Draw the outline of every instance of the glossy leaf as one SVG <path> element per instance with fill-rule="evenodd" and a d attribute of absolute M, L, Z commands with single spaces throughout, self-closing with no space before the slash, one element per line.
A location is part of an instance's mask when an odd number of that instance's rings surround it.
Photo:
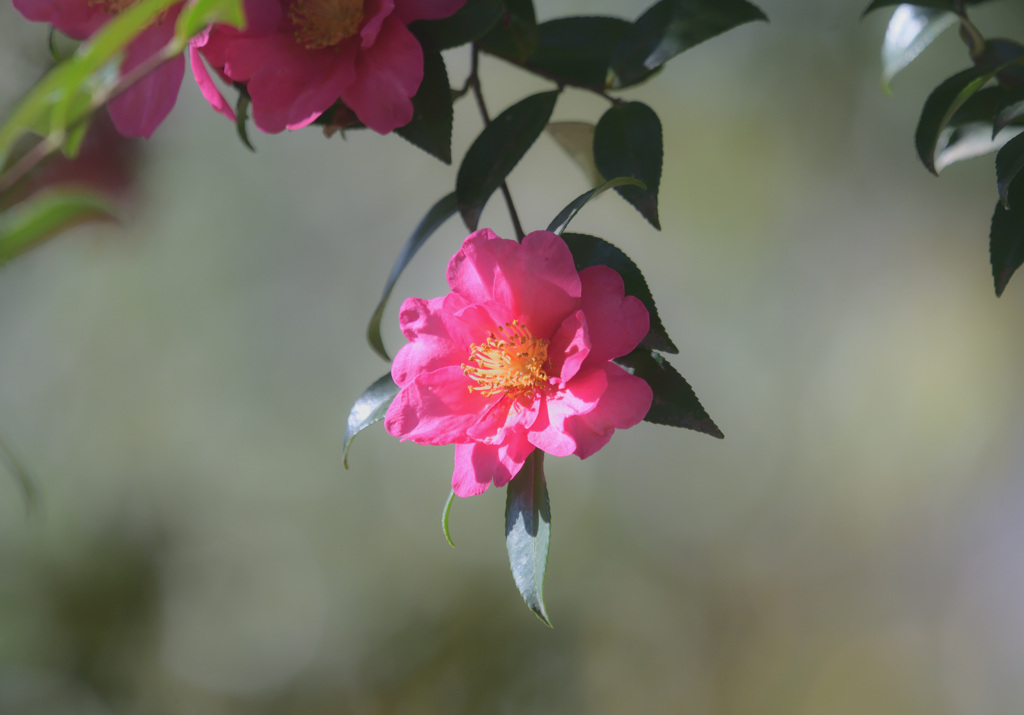
<path fill-rule="evenodd" d="M 353 406 L 348 417 L 343 450 L 343 466 L 347 468 L 347 455 L 354 437 L 368 427 L 384 418 L 388 408 L 399 391 L 389 372 L 370 385 L 356 401 Z"/>
<path fill-rule="evenodd" d="M 589 186 L 599 186 L 604 180 L 594 161 L 593 144 L 595 125 L 587 122 L 567 121 L 563 122 L 552 122 L 547 125 L 546 130 L 580 167 L 586 176 Z"/>
<path fill-rule="evenodd" d="M 447 73 L 440 51 L 424 45 L 424 77 L 416 94 L 413 98 L 414 115 L 410 123 L 397 129 L 397 134 L 447 164 L 451 164 L 451 141 L 453 122 L 453 101 Z"/>
<path fill-rule="evenodd" d="M 481 38 L 478 44 L 483 50 L 521 64 L 532 55 L 538 44 L 538 32 L 534 8 L 531 0 L 504 0 L 505 11 L 494 27 Z"/>
<path fill-rule="evenodd" d="M 936 149 L 942 133 L 955 113 L 970 97 L 981 89 L 994 75 L 996 71 L 983 67 L 971 67 L 947 79 L 932 92 L 925 102 L 915 134 L 915 143 L 919 158 L 932 173 L 938 174 L 935 164 Z"/>
<path fill-rule="evenodd" d="M 1024 182 L 1016 181 L 1010 185 L 1008 201 L 1009 209 L 1004 206 L 1002 201 L 997 202 L 991 223 L 990 238 L 990 258 L 996 296 L 1001 296 L 1014 272 L 1024 263 Z"/>
<path fill-rule="evenodd" d="M 613 51 L 606 85 L 615 88 L 630 86 L 646 79 L 672 57 L 708 39 L 745 23 L 758 20 L 767 20 L 767 16 L 758 8 L 745 0 L 661 0 L 646 11 L 632 26 Z"/>
<path fill-rule="evenodd" d="M 627 21 L 611 17 L 580 16 L 555 19 L 541 24 L 537 28 L 537 46 L 524 65 L 531 70 L 561 83 L 600 89 L 604 86 L 613 51 L 632 25 Z"/>
<path fill-rule="evenodd" d="M 648 333 L 640 343 L 639 348 L 677 354 L 678 350 L 668 335 L 658 313 L 653 296 L 639 267 L 622 251 L 603 239 L 584 234 L 566 233 L 562 235 L 572 253 L 577 271 L 596 265 L 606 265 L 617 271 L 623 280 L 626 294 L 634 296 L 643 302 L 649 313 L 650 325 Z"/>
<path fill-rule="evenodd" d="M 640 188 L 646 188 L 644 184 L 638 180 L 631 177 L 617 177 L 606 182 L 596 188 L 583 193 L 563 208 L 547 227 L 548 231 L 561 235 L 568 224 L 590 200 L 611 188 L 626 185 L 636 186 Z"/>
<path fill-rule="evenodd" d="M 380 300 L 370 320 L 367 332 L 367 339 L 373 349 L 386 360 L 390 360 L 381 335 L 381 321 L 388 300 L 400 275 L 416 253 L 431 235 L 448 219 L 456 212 L 455 193 L 450 193 L 434 204 L 414 230 L 395 262 L 388 277 Z"/>
<path fill-rule="evenodd" d="M 913 5 L 926 8 L 954 12 L 957 5 L 957 0 L 915 0 Z M 898 0 L 873 0 L 863 13 L 864 16 L 877 9 L 906 4 Z M 981 4 L 990 0 L 966 0 L 966 5 L 968 6 Z"/>
<path fill-rule="evenodd" d="M 36 245 L 74 225 L 90 221 L 115 220 L 114 210 L 110 204 L 98 196 L 80 191 L 52 191 L 29 198 L 0 214 L 0 266 Z"/>
<path fill-rule="evenodd" d="M 559 94 L 557 90 L 532 95 L 520 101 L 500 114 L 481 133 L 467 151 L 459 170 L 456 182 L 457 206 L 467 226 L 474 231 L 477 227 L 481 213 L 490 196 L 499 188 L 507 176 L 542 132 L 547 124 Z"/>
<path fill-rule="evenodd" d="M 442 516 L 442 528 L 444 536 L 448 544 L 455 549 L 455 545 L 451 537 L 449 527 L 449 522 L 450 512 L 456 496 L 454 490 L 452 490 L 449 495 L 444 506 Z"/>
<path fill-rule="evenodd" d="M 993 135 L 996 135 L 1008 126 L 1024 117 L 1024 89 L 1013 89 L 1004 91 L 1001 102 L 995 112 L 993 123 Z"/>
<path fill-rule="evenodd" d="M 946 29 L 957 23 L 957 15 L 948 11 L 903 4 L 896 9 L 888 25 L 881 49 L 882 67 L 882 85 L 884 90 L 888 92 L 892 78 L 912 61 Z"/>
<path fill-rule="evenodd" d="M 692 429 L 721 439 L 725 436 L 715 424 L 701 404 L 687 381 L 679 374 L 663 356 L 644 349 L 639 349 L 615 361 L 633 374 L 642 378 L 650 385 L 654 394 L 653 404 L 644 420 L 653 423 Z"/>
<path fill-rule="evenodd" d="M 409 27 L 421 41 L 425 41 L 442 50 L 460 46 L 477 40 L 490 30 L 504 14 L 504 6 L 500 0 L 468 0 L 455 14 L 446 18 L 412 23 Z"/>
<path fill-rule="evenodd" d="M 543 597 L 543 584 L 549 550 L 551 521 L 549 499 L 543 469 L 543 452 L 535 450 L 527 459 L 519 473 L 508 483 L 505 516 L 506 545 L 513 577 L 526 603 L 543 622 L 550 627 L 551 623 L 546 613 Z"/>
<path fill-rule="evenodd" d="M 638 179 L 646 185 L 646 190 L 633 186 L 619 186 L 615 190 L 631 204 L 656 228 L 660 230 L 658 214 L 658 195 L 663 159 L 662 133 L 660 121 L 654 111 L 646 105 L 639 102 L 616 104 L 604 113 L 596 126 L 594 141 L 594 154 L 596 165 L 604 177 L 628 176 Z"/>
<path fill-rule="evenodd" d="M 1009 191 L 1012 184 L 1024 166 L 1024 134 L 1019 134 L 1010 140 L 999 150 L 996 159 L 997 186 L 1001 202 L 1006 209 L 1024 209 L 1024 206 L 1014 206 L 1009 203 Z"/>

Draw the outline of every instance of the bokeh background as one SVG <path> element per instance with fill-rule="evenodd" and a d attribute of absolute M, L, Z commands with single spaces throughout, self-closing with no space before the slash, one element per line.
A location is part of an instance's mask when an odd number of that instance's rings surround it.
<path fill-rule="evenodd" d="M 39 507 L 28 516 L 16 480 L 0 472 L 0 712 L 21 714 L 622 713 L 626 712 L 979 715 L 1024 712 L 1024 279 L 1017 277 L 997 301 L 988 264 L 987 231 L 996 193 L 990 158 L 952 166 L 937 180 L 918 163 L 911 140 L 928 91 L 968 62 L 952 31 L 895 80 L 892 97 L 880 92 L 878 51 L 889 12 L 859 18 L 866 0 L 759 0 L 772 22 L 744 26 L 680 56 L 650 82 L 623 95 L 652 105 L 665 127 L 660 234 L 612 194 L 587 207 L 572 226 L 617 243 L 643 268 L 680 355 L 672 358 L 727 436 L 724 440 L 647 424 L 620 434 L 591 460 L 547 459 L 554 528 L 545 593 L 555 630 L 546 629 L 524 606 L 509 576 L 503 531 L 503 491 L 455 503 L 450 521 L 456 549 L 445 544 L 438 519 L 449 488 L 452 450 L 396 443 L 379 425 L 357 438 L 344 471 L 341 442 L 350 403 L 388 367 L 365 345 L 365 325 L 394 257 L 425 210 L 454 184 L 455 172 L 396 137 L 356 131 L 326 140 L 315 128 L 279 136 L 252 135 L 258 151 L 251 155 L 187 80 L 171 117 L 153 138 L 100 155 L 107 183 L 122 193 L 123 223 L 76 229 L 0 270 L 0 438 L 39 486 Z M 544 136 L 509 179 L 526 226 L 538 229 L 587 187 L 582 172 Z M 0 6 L 0 106 L 8 108 L 47 66 L 46 29 L 26 22 L 6 3 Z M 445 263 L 466 233 L 454 219 L 432 238 L 401 282 L 385 322 L 391 351 L 401 344 L 395 311 L 402 295 L 441 295 Z M 483 59 L 484 90 L 493 113 L 545 84 L 496 59 Z M 1015 1 L 986 5 L 971 14 L 985 33 L 1024 39 L 1024 7 Z M 538 1 L 540 19 L 584 12 L 637 16 L 645 1 Z M 597 97 L 567 91 L 554 118 L 593 121 L 605 106 Z M 481 126 L 470 101 L 456 105 L 455 153 L 460 156 Z M 453 85 L 466 76 L 467 52 L 446 55 Z M 483 222 L 511 234 L 497 196 Z"/>

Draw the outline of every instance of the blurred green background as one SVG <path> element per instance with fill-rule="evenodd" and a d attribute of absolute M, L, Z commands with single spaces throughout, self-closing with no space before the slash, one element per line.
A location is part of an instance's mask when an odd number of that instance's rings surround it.
<path fill-rule="evenodd" d="M 968 62 L 952 31 L 895 80 L 891 98 L 880 92 L 878 53 L 889 11 L 858 18 L 867 0 L 760 0 L 772 22 L 746 25 L 680 56 L 650 82 L 623 95 L 650 104 L 663 120 L 666 148 L 659 233 L 611 194 L 589 206 L 572 225 L 623 247 L 643 269 L 680 354 L 672 358 L 727 436 L 724 440 L 647 424 L 619 434 L 592 460 L 547 459 L 554 525 L 545 596 L 556 629 L 548 631 L 524 606 L 509 575 L 503 532 L 503 490 L 455 503 L 451 550 L 438 524 L 452 469 L 452 448 L 399 444 L 378 425 L 356 439 L 347 472 L 340 463 L 347 408 L 387 367 L 364 343 L 365 325 L 394 257 L 425 210 L 454 184 L 455 172 L 396 137 L 356 131 L 327 140 L 315 128 L 276 137 L 254 133 L 251 155 L 187 79 L 174 112 L 153 138 L 124 154 L 137 179 L 124 198 L 123 225 L 79 227 L 0 271 L 0 435 L 39 484 L 42 509 L 28 518 L 15 480 L 0 473 L 0 712 L 24 714 L 616 713 L 1001 714 L 1024 711 L 1024 340 L 1024 277 L 994 298 L 986 236 L 996 193 L 991 158 L 955 165 L 936 180 L 919 164 L 911 144 L 916 117 L 929 90 Z M 543 137 L 509 180 L 526 227 L 543 228 L 561 207 L 589 186 L 550 137 Z M 6 110 L 46 67 L 46 30 L 0 5 L 0 105 Z M 385 322 L 391 352 L 402 343 L 395 312 L 402 296 L 443 294 L 445 263 L 466 233 L 454 219 L 429 242 L 399 286 Z M 492 113 L 546 85 L 500 61 L 483 59 L 483 82 Z M 989 4 L 971 14 L 986 34 L 1024 39 L 1024 8 L 1015 1 Z M 637 16 L 646 2 L 538 2 L 540 19 L 581 12 Z M 605 105 L 599 98 L 569 91 L 556 108 L 556 120 L 596 120 Z M 456 106 L 455 152 L 460 157 L 481 126 L 466 100 Z M 497 196 L 484 213 L 484 224 L 511 235 Z M 446 55 L 454 85 L 469 69 L 466 50 Z"/>

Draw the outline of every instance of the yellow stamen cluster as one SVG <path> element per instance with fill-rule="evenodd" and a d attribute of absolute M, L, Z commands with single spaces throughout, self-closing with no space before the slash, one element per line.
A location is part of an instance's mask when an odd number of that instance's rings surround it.
<path fill-rule="evenodd" d="M 497 328 L 497 336 L 493 332 L 484 343 L 471 345 L 469 363 L 461 366 L 465 375 L 478 384 L 469 386 L 470 391 L 476 390 L 487 396 L 507 394 L 515 398 L 531 397 L 549 385 L 547 371 L 547 348 L 550 341 L 533 337 L 528 328 L 516 319 Z"/>
<path fill-rule="evenodd" d="M 363 0 L 293 0 L 287 13 L 293 28 L 293 34 L 297 43 L 308 49 L 313 50 L 334 46 L 358 32 L 364 17 Z"/>

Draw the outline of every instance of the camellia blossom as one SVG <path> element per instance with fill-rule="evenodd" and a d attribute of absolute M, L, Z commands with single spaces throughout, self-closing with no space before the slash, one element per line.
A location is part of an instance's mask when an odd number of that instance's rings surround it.
<path fill-rule="evenodd" d="M 191 45 L 192 69 L 204 95 L 215 109 L 232 118 L 233 114 L 199 57 L 200 53 L 227 81 L 245 83 L 251 102 L 254 123 L 262 130 L 271 133 L 306 126 L 340 99 L 367 126 L 383 135 L 410 122 L 413 116 L 412 98 L 422 82 L 424 67 L 422 47 L 406 26 L 412 21 L 447 17 L 459 9 L 466 0 L 245 0 L 248 27 L 243 31 L 217 26 Z"/>
<path fill-rule="evenodd" d="M 150 137 L 174 106 L 184 73 L 185 63 L 183 54 L 163 63 L 108 103 L 108 110 L 115 127 L 122 135 L 134 137 Z M 13 6 L 28 20 L 48 23 L 72 39 L 84 40 L 109 20 L 132 4 L 133 0 L 13 0 Z M 182 6 L 178 4 L 171 8 L 128 44 L 120 73 L 125 74 L 163 49 L 172 39 L 175 29 L 175 22 Z"/>
<path fill-rule="evenodd" d="M 385 424 L 390 435 L 423 444 L 455 444 L 454 492 L 462 498 L 482 493 L 492 484 L 500 488 L 517 474 L 534 448 L 556 456 L 588 457 L 607 443 L 615 429 L 629 428 L 644 419 L 654 398 L 649 384 L 610 361 L 631 352 L 649 331 L 649 313 L 639 298 L 624 295 L 623 278 L 609 266 L 591 266 L 577 273 L 569 248 L 560 236 L 543 230 L 528 234 L 520 245 L 483 229 L 470 234 L 448 265 L 447 277 L 452 293 L 429 300 L 409 297 L 400 308 L 400 325 L 409 342 L 396 354 L 391 375 L 401 389 L 386 413 Z"/>

